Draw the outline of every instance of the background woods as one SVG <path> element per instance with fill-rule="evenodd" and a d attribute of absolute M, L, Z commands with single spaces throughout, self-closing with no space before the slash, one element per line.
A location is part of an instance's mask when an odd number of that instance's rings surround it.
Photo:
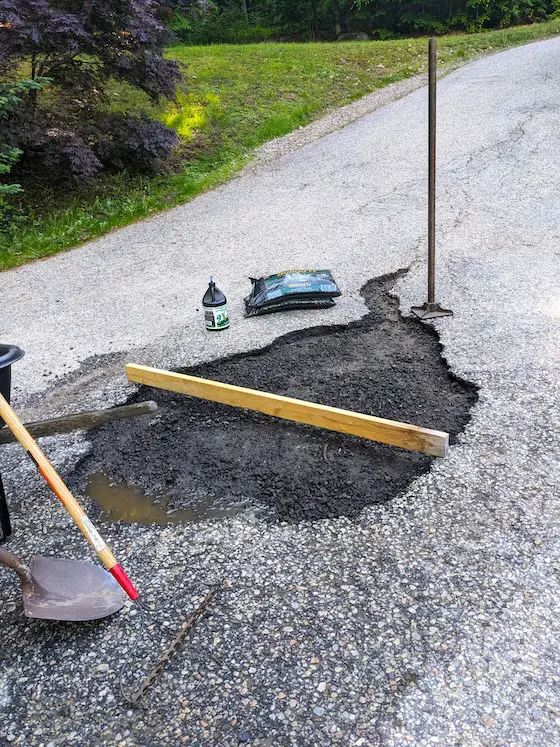
<path fill-rule="evenodd" d="M 386 39 L 418 34 L 441 34 L 453 31 L 475 32 L 485 28 L 496 28 L 539 21 L 554 13 L 560 7 L 557 0 L 211 0 L 169 0 L 168 7 L 170 25 L 182 40 L 198 44 L 227 42 L 240 43 L 274 38 L 284 40 Z"/>

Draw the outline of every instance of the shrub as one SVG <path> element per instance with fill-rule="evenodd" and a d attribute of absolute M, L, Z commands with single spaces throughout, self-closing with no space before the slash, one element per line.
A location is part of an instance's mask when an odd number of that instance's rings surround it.
<path fill-rule="evenodd" d="M 175 130 L 169 128 L 160 122 L 151 120 L 147 117 L 132 117 L 115 114 L 105 118 L 99 123 L 96 153 L 102 162 L 111 163 L 112 167 L 121 170 L 134 170 L 149 174 L 155 174 L 159 172 L 165 167 L 170 151 L 177 142 L 177 136 Z"/>
<path fill-rule="evenodd" d="M 10 115 L 10 126 L 14 134 L 12 145 L 23 152 L 20 163 L 27 174 L 69 181 L 90 180 L 104 168 L 125 168 L 147 172 L 162 168 L 170 156 L 177 137 L 160 123 L 129 118 L 109 120 L 104 112 L 107 103 L 106 86 L 110 79 L 124 80 L 147 93 L 154 100 L 162 97 L 173 98 L 179 74 L 178 64 L 163 57 L 166 31 L 156 16 L 158 5 L 151 0 L 59 0 L 55 3 L 44 0 L 0 0 L 0 74 L 23 72 L 33 81 L 45 76 L 53 81 L 47 97 L 35 89 Z M 109 127 L 122 127 L 122 132 L 109 132 Z"/>

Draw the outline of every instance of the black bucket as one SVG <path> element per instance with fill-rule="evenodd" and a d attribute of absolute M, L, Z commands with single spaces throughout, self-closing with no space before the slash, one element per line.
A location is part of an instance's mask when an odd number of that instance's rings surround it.
<path fill-rule="evenodd" d="M 15 345 L 10 345 L 0 344 L 0 392 L 7 401 L 10 402 L 11 384 L 11 365 L 21 359 L 24 355 L 24 351 Z M 0 417 L 0 428 L 6 424 Z"/>

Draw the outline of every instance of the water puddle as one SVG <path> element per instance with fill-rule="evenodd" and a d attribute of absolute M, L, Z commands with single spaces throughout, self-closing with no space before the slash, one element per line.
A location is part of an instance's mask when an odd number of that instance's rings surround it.
<path fill-rule="evenodd" d="M 247 510 L 250 504 L 246 502 L 231 504 L 225 507 L 217 505 L 215 497 L 209 496 L 197 501 L 192 507 L 174 510 L 169 509 L 169 498 L 164 496 L 157 497 L 144 495 L 141 489 L 123 482 L 112 483 L 104 473 L 97 473 L 90 476 L 87 481 L 86 493 L 101 509 L 100 521 L 112 523 L 121 521 L 126 523 L 155 524 L 189 523 L 218 518 L 229 518 Z"/>

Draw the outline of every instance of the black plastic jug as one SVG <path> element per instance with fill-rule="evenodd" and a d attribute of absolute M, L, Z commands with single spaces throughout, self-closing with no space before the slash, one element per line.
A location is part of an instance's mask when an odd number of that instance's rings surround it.
<path fill-rule="evenodd" d="M 226 296 L 217 288 L 211 275 L 208 289 L 202 299 L 206 329 L 211 331 L 225 329 L 229 327 L 229 316 Z"/>
<path fill-rule="evenodd" d="M 0 344 L 0 392 L 7 401 L 10 402 L 11 386 L 11 365 L 21 359 L 25 354 L 23 350 L 14 345 Z M 6 424 L 0 417 L 0 428 Z"/>

